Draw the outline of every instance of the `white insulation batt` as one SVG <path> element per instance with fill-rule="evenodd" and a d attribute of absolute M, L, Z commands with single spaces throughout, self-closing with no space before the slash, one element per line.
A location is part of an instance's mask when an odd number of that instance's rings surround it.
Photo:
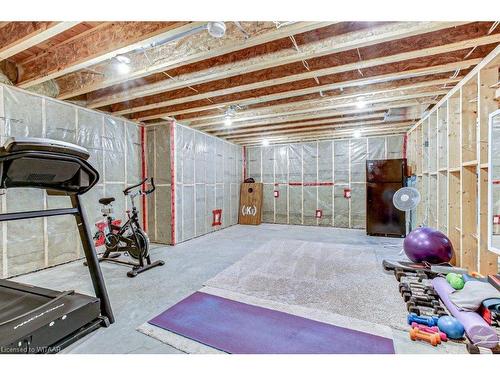
<path fill-rule="evenodd" d="M 243 152 L 242 147 L 174 122 L 172 126 L 160 125 L 147 128 L 147 166 L 148 174 L 156 176 L 158 190 L 153 198 L 149 200 L 148 211 L 149 236 L 152 241 L 165 244 L 178 243 L 236 224 L 238 220 L 239 193 L 243 170 Z M 171 188 L 172 181 L 171 170 L 171 141 L 174 146 L 174 189 Z M 222 210 L 221 225 L 213 225 L 214 210 Z M 173 218 L 171 209 L 172 191 L 175 197 Z M 172 239 L 172 221 L 175 225 Z M 173 128 L 174 134 L 172 139 L 170 133 Z"/>
<path fill-rule="evenodd" d="M 123 219 L 129 203 L 123 194 L 123 189 L 140 181 L 142 175 L 140 127 L 133 123 L 95 111 L 89 110 L 64 102 L 34 94 L 8 86 L 0 85 L 0 140 L 2 145 L 8 137 L 39 137 L 60 140 L 80 145 L 88 149 L 91 155 L 89 161 L 100 173 L 99 183 L 82 197 L 93 232 L 95 222 L 102 220 L 98 199 L 107 196 L 115 197 L 114 208 L 116 217 Z M 0 223 L 0 276 L 8 277 L 63 263 L 83 257 L 80 241 L 74 217 L 61 216 Z M 45 191 L 37 189 L 12 189 L 0 198 L 0 209 L 2 213 L 10 212 L 70 207 L 69 197 L 46 196 Z"/>
<path fill-rule="evenodd" d="M 255 181 L 264 183 L 263 222 L 270 223 L 291 224 L 340 227 L 345 228 L 365 228 L 366 200 L 366 175 L 365 163 L 367 159 L 393 159 L 402 158 L 404 135 L 387 136 L 291 144 L 262 147 L 250 147 L 246 149 L 247 177 L 253 177 Z"/>

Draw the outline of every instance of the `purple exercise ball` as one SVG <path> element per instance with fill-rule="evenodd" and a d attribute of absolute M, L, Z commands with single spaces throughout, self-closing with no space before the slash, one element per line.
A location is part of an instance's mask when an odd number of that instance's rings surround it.
<path fill-rule="evenodd" d="M 451 242 L 448 237 L 441 232 L 432 228 L 426 227 L 419 227 L 408 234 L 403 243 L 403 247 L 406 254 L 410 260 L 416 263 L 426 262 L 434 264 L 446 263 L 450 261 L 453 255 L 453 247 Z"/>

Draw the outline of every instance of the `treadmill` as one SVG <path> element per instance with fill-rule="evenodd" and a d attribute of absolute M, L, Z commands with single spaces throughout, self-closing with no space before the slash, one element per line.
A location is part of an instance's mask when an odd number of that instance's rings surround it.
<path fill-rule="evenodd" d="M 49 195 L 66 195 L 70 197 L 72 207 L 35 211 L 17 212 L 0 214 L 0 222 L 65 215 L 71 215 L 75 217 L 96 297 L 77 293 L 71 290 L 62 292 L 0 279 L 0 353 L 10 354 L 21 353 L 55 353 L 100 327 L 106 327 L 114 322 L 114 318 L 84 209 L 81 203 L 80 195 L 90 190 L 99 181 L 99 173 L 88 163 L 89 153 L 85 148 L 65 142 L 38 138 L 9 138 L 0 149 L 0 189 L 21 188 L 34 188 L 45 189 Z"/>

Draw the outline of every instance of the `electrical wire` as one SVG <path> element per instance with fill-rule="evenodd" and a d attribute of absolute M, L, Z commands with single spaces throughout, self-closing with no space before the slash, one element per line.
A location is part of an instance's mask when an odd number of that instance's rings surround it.
<path fill-rule="evenodd" d="M 360 63 L 361 62 L 363 61 L 359 48 L 356 48 L 358 55 Z M 361 70 L 360 68 L 357 69 L 359 73 L 363 78 L 364 76 L 364 75 Z"/>
<path fill-rule="evenodd" d="M 277 21 L 273 21 L 273 22 L 276 26 L 277 29 L 282 28 L 280 27 L 288 26 L 288 25 L 296 23 L 296 21 L 289 21 L 281 23 L 282 22 Z"/>
<path fill-rule="evenodd" d="M 165 71 L 162 71 L 161 73 L 170 79 L 174 81 L 179 82 L 179 79 L 169 74 Z M 152 63 L 153 64 L 145 49 L 143 51 L 144 55 L 148 61 L 151 67 Z M 197 93 L 199 93 L 199 91 L 198 90 L 191 86 L 185 86 L 189 89 Z M 204 98 L 208 101 L 212 104 L 213 104 L 213 101 L 209 98 Z"/>
<path fill-rule="evenodd" d="M 500 23 L 500 21 L 495 21 L 492 25 L 488 31 L 486 35 L 490 35 L 496 28 Z M 474 46 L 464 57 L 464 59 L 467 59 L 474 51 L 478 46 Z"/>
<path fill-rule="evenodd" d="M 289 38 L 291 40 L 294 47 L 298 53 L 301 53 L 300 49 L 297 42 L 296 41 L 295 37 L 292 35 L 290 35 Z M 304 67 L 307 71 L 311 71 L 310 67 L 306 59 L 301 60 L 301 61 Z M 319 84 L 320 86 L 320 82 L 318 78 L 319 77 L 314 76 L 313 78 L 318 86 Z"/>
<path fill-rule="evenodd" d="M 233 21 L 233 22 L 240 31 L 244 34 L 244 38 L 247 39 L 251 36 L 242 26 L 239 21 Z"/>

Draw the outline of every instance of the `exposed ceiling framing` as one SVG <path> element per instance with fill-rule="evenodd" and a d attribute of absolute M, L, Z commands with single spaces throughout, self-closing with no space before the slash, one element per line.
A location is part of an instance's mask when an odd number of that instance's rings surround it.
<path fill-rule="evenodd" d="M 59 92 L 58 98 L 141 122 L 148 126 L 162 126 L 173 119 L 187 125 L 240 144 L 248 145 L 259 144 L 264 138 L 271 143 L 279 143 L 352 137 L 355 129 L 366 135 L 403 133 L 416 122 L 475 66 L 500 43 L 500 29 L 491 22 L 306 22 L 227 22 L 226 34 L 221 38 L 213 38 L 205 29 L 206 22 L 1 22 L 0 27 L 0 61 L 7 60 L 11 71 L 13 66 L 16 73 L 9 75 L 15 85 L 27 89 L 50 80 L 57 84 Z M 126 73 L 116 68 L 120 57 L 126 60 Z"/>

